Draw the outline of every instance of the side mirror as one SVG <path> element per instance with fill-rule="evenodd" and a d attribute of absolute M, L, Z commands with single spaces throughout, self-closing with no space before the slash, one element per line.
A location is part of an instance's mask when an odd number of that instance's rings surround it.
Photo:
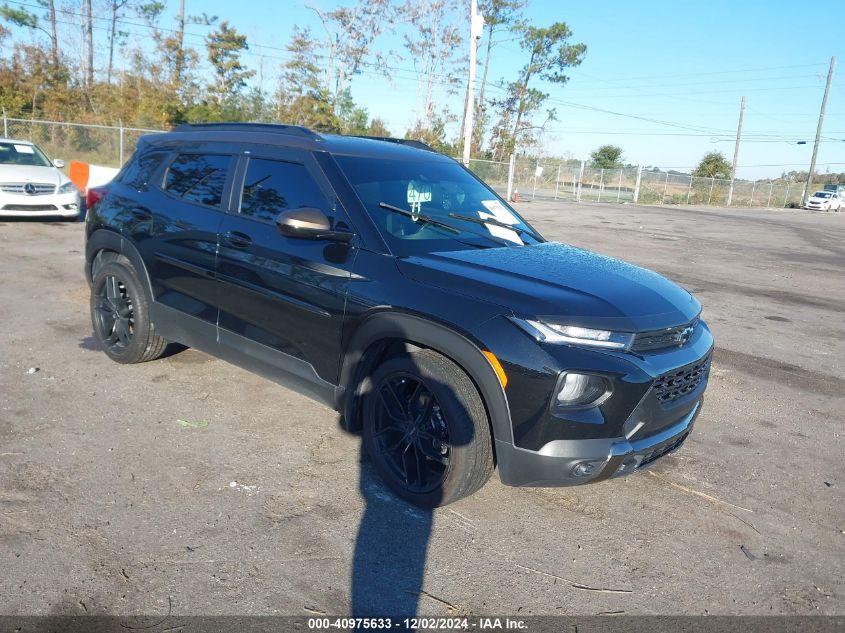
<path fill-rule="evenodd" d="M 282 212 L 276 220 L 277 229 L 285 236 L 296 238 L 316 240 L 322 239 L 338 242 L 350 242 L 354 236 L 352 232 L 332 230 L 329 219 L 320 209 L 309 207 L 302 207 Z"/>
<path fill-rule="evenodd" d="M 61 159 L 55 159 L 54 161 L 53 159 L 53 164 L 56 168 L 60 168 L 60 169 L 65 167 L 65 161 Z"/>

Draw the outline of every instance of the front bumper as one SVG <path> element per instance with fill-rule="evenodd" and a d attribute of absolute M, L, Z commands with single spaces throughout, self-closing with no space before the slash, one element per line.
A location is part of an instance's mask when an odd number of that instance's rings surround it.
<path fill-rule="evenodd" d="M 533 451 L 520 448 L 501 440 L 496 440 L 496 453 L 501 479 L 505 485 L 518 486 L 553 487 L 580 485 L 629 474 L 680 448 L 690 433 L 702 407 L 703 399 L 699 399 L 691 410 L 677 423 L 652 435 L 631 441 L 625 437 L 598 439 L 556 440 L 548 444 L 540 451 Z"/>
<path fill-rule="evenodd" d="M 626 474 L 679 447 L 686 437 L 700 412 L 708 381 L 714 346 L 713 336 L 702 319 L 690 339 L 684 345 L 640 353 L 589 349 L 563 345 L 539 345 L 528 336 L 514 337 L 494 320 L 484 324 L 485 343 L 502 363 L 509 380 L 504 392 L 507 399 L 509 426 L 494 425 L 496 458 L 501 482 L 513 486 L 570 486 Z M 560 374 L 569 370 L 605 376 L 612 384 L 612 396 L 596 406 L 581 410 L 562 410 L 551 406 Z"/>
<path fill-rule="evenodd" d="M 36 195 L 35 196 L 0 193 L 0 217 L 64 217 L 68 218 L 77 217 L 80 211 L 81 199 L 79 192 L 72 192 L 64 194 Z"/>

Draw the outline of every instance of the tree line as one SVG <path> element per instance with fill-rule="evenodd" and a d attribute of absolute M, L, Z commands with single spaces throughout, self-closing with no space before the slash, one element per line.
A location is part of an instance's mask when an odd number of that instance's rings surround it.
<path fill-rule="evenodd" d="M 455 153 L 462 137 L 464 108 L 449 108 L 450 102 L 465 106 L 468 57 L 469 3 L 464 0 L 350 0 L 330 10 L 307 7 L 314 15 L 314 26 L 295 26 L 285 44 L 273 47 L 253 43 L 226 20 L 207 14 L 192 15 L 186 5 L 195 0 L 180 0 L 175 18 L 168 18 L 164 2 L 139 0 L 34 0 L 40 8 L 28 3 L 5 3 L 0 8 L 0 104 L 8 117 L 160 128 L 187 122 L 230 121 L 263 121 L 303 125 L 321 132 L 383 136 L 398 135 L 422 140 L 442 151 Z M 567 70 L 582 63 L 587 46 L 573 41 L 573 33 L 563 21 L 544 26 L 530 24 L 525 16 L 527 0 L 478 0 L 485 19 L 484 35 L 479 43 L 479 78 L 476 88 L 472 155 L 502 160 L 515 151 L 532 151 L 546 125 L 557 118 L 554 108 L 548 108 L 548 87 L 568 82 Z M 389 129 L 384 120 L 355 102 L 351 86 L 375 76 L 416 82 L 413 123 L 404 130 Z M 511 76 L 494 77 L 492 70 L 498 55 L 514 56 L 513 45 L 518 46 L 520 66 Z M 199 29 L 206 33 L 200 41 L 192 31 Z M 506 41 L 512 47 L 506 52 L 499 47 Z M 268 72 L 268 63 L 277 65 L 276 72 Z M 448 134 L 460 125 L 460 133 Z"/>

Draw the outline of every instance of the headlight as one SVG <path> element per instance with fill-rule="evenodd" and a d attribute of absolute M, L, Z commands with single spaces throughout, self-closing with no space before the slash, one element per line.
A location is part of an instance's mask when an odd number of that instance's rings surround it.
<path fill-rule="evenodd" d="M 538 341 L 554 344 L 568 344 L 599 348 L 629 350 L 635 335 L 631 333 L 586 328 L 578 326 L 560 324 L 534 320 L 527 320 L 512 318 L 514 322 Z"/>
<path fill-rule="evenodd" d="M 58 189 L 58 193 L 60 194 L 75 193 L 79 193 L 76 187 L 72 181 L 68 181 L 61 185 Z"/>

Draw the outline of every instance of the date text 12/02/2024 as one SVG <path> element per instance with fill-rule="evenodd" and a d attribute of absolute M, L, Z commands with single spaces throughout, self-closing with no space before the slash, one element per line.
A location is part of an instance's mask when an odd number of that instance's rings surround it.
<path fill-rule="evenodd" d="M 372 629 L 373 630 L 387 630 L 400 627 L 413 630 L 525 630 L 527 626 L 526 622 L 518 619 L 490 617 L 472 618 L 406 618 L 399 620 L 394 620 L 390 618 L 308 618 L 308 628 L 315 631 Z"/>

